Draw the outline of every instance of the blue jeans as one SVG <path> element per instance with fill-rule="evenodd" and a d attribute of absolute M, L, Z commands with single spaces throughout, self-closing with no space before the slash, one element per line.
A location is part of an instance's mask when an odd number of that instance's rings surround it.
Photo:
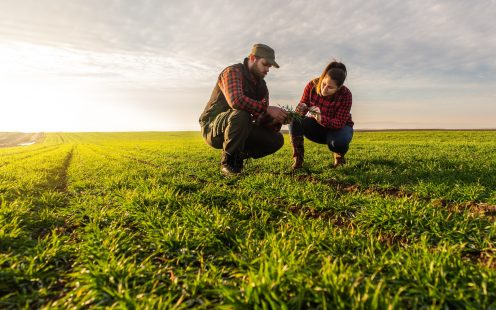
<path fill-rule="evenodd" d="M 304 136 L 314 142 L 321 144 L 326 144 L 331 151 L 345 155 L 344 154 L 348 151 L 353 135 L 353 127 L 345 125 L 345 127 L 338 129 L 331 129 L 321 126 L 314 118 L 306 117 L 301 121 L 293 120 L 289 127 L 290 134 L 294 136 Z"/>

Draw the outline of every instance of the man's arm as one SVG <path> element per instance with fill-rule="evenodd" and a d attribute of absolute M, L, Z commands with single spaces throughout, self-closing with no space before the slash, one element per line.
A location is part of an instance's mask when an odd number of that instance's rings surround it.
<path fill-rule="evenodd" d="M 242 72 L 238 69 L 234 67 L 229 67 L 223 71 L 220 77 L 219 86 L 225 97 L 229 105 L 234 109 L 238 109 L 246 111 L 253 115 L 255 118 L 266 111 L 268 106 L 268 96 L 259 101 L 250 98 L 244 95 L 243 90 L 243 84 Z"/>

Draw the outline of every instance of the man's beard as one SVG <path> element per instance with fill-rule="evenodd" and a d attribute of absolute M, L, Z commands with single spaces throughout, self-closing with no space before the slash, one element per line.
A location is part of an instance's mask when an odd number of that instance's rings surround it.
<path fill-rule="evenodd" d="M 261 72 L 257 70 L 255 66 L 253 66 L 251 70 L 251 72 L 255 77 L 260 79 L 264 79 L 265 75 L 261 73 Z"/>

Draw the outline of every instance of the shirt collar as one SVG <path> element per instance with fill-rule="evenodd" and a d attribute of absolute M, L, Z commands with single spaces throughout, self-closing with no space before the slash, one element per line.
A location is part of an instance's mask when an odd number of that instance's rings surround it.
<path fill-rule="evenodd" d="M 245 71 L 248 79 L 255 83 L 258 83 L 259 81 L 259 79 L 254 76 L 250 71 L 248 65 L 248 58 L 245 58 L 243 62 L 244 68 L 245 66 Z"/>

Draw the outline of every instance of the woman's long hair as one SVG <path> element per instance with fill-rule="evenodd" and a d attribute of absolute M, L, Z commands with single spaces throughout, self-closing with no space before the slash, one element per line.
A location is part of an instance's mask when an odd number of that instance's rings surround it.
<path fill-rule="evenodd" d="M 335 81 L 338 87 L 342 86 L 346 78 L 347 73 L 346 66 L 342 63 L 334 60 L 326 66 L 319 78 L 315 78 L 313 81 L 314 87 L 318 95 L 322 96 L 321 87 L 322 82 L 325 77 L 328 76 Z"/>

